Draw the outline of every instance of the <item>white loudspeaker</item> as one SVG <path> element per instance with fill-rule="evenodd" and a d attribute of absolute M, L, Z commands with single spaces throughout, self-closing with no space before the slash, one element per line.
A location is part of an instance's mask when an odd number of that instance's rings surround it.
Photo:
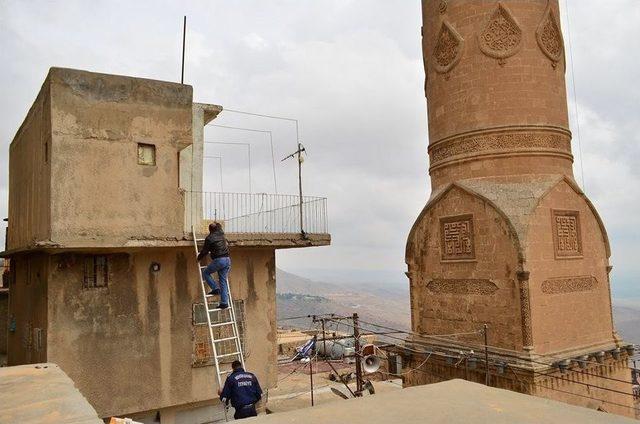
<path fill-rule="evenodd" d="M 367 355 L 362 359 L 362 363 L 363 371 L 366 373 L 373 373 L 377 371 L 380 367 L 381 363 L 380 358 L 374 355 Z"/>

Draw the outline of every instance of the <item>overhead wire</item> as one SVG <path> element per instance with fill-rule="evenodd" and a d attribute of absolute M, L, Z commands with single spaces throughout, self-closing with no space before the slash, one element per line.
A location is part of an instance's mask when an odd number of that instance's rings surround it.
<path fill-rule="evenodd" d="M 565 8 L 567 19 L 567 31 L 569 46 L 569 52 L 571 68 L 571 78 L 574 97 L 574 110 L 576 121 L 576 126 L 579 152 L 580 154 L 580 158 L 581 176 L 583 189 L 586 193 L 586 185 L 584 173 L 582 145 L 581 141 L 580 124 L 578 100 L 577 95 L 575 79 L 574 57 L 573 56 L 572 40 L 570 26 L 570 20 L 568 2 L 570 0 L 565 0 Z"/>

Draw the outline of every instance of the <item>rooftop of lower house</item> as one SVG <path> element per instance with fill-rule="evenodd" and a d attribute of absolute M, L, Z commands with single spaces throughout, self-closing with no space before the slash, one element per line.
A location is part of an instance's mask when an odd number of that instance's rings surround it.
<path fill-rule="evenodd" d="M 51 68 L 33 104 L 10 145 L 9 172 L 10 176 L 7 248 L 0 256 L 9 256 L 27 251 L 57 252 L 61 250 L 132 249 L 158 247 L 192 246 L 194 232 L 198 239 L 207 232 L 207 225 L 214 220 L 222 222 L 231 247 L 291 248 L 329 245 L 331 238 L 328 230 L 326 198 L 275 193 L 256 193 L 250 187 L 247 192 L 207 191 L 203 182 L 210 163 L 205 169 L 205 127 L 224 112 L 224 107 L 214 104 L 194 103 L 192 86 L 177 83 L 59 68 Z M 207 182 L 219 177 L 207 174 Z M 220 186 L 225 175 L 219 172 Z"/>
<path fill-rule="evenodd" d="M 103 420 L 99 418 L 95 410 L 75 386 L 73 381 L 55 364 L 43 363 L 9 367 L 0 367 L 0 390 L 2 397 L 0 404 L 0 423 L 36 423 L 47 424 L 67 423 L 86 424 L 103 424 Z"/>
<path fill-rule="evenodd" d="M 538 397 L 486 386 L 463 380 L 450 380 L 448 381 L 385 392 L 369 396 L 339 400 L 311 407 L 285 412 L 259 416 L 254 422 L 262 424 L 272 423 L 285 424 L 303 423 L 308 424 L 323 424 L 329 422 L 348 422 L 352 424 L 381 424 L 392 423 L 415 424 L 510 424 L 514 423 L 523 424 L 552 423 L 577 424 L 636 423 L 636 420 Z"/>

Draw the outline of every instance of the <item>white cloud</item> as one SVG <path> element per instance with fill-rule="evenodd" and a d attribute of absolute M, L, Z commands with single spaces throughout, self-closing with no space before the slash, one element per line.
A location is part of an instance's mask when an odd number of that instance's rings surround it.
<path fill-rule="evenodd" d="M 392 2 L 381 0 L 325 0 L 317 2 L 248 0 L 242 2 L 198 1 L 184 5 L 168 2 L 67 2 L 65 7 L 49 2 L 22 2 L 12 0 L 0 2 L 0 138 L 0 190 L 6 190 L 8 144 L 30 106 L 50 66 L 62 66 L 175 81 L 179 80 L 182 39 L 182 15 L 188 15 L 185 81 L 194 86 L 194 99 L 231 108 L 299 118 L 301 138 L 310 153 L 304 167 L 305 193 L 329 197 L 330 226 L 334 242 L 332 247 L 279 252 L 278 262 L 286 268 L 307 269 L 316 268 L 382 270 L 404 282 L 404 245 L 408 230 L 427 199 L 429 183 L 427 172 L 427 129 L 420 38 L 421 13 L 419 0 Z M 569 0 L 583 159 L 574 141 L 577 180 L 581 181 L 580 158 L 584 169 L 586 189 L 606 222 L 613 248 L 614 289 L 640 271 L 637 259 L 640 172 L 634 161 L 640 156 L 640 119 L 635 112 L 640 86 L 636 80 L 637 58 L 632 53 L 640 49 L 640 4 L 635 0 L 620 0 L 610 7 L 597 0 Z M 224 131 L 208 127 L 207 138 L 252 142 L 254 190 L 272 191 L 271 160 L 265 135 Z M 290 123 L 223 113 L 217 123 L 272 130 L 277 160 L 295 149 L 295 127 Z M 297 178 L 295 162 L 277 163 L 279 191 L 296 193 Z M 244 167 L 244 153 L 211 147 L 211 154 L 222 153 L 226 170 Z M 230 178 L 224 189 L 233 190 L 232 175 L 236 175 L 237 190 L 246 190 L 247 174 L 227 172 Z M 0 211 L 6 215 L 6 193 L 0 192 Z M 572 130 L 577 135 L 574 112 L 571 106 Z"/>

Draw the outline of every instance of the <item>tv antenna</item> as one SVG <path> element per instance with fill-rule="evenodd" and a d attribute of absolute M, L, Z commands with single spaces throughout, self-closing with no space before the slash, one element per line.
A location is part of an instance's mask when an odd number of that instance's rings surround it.
<path fill-rule="evenodd" d="M 304 239 L 306 238 L 306 234 L 304 230 L 303 221 L 303 202 L 302 181 L 301 174 L 302 164 L 304 161 L 303 152 L 306 156 L 306 150 L 304 146 L 298 141 L 298 150 L 282 159 L 281 162 L 291 158 L 297 157 L 298 163 L 299 197 L 299 208 L 300 228 L 300 232 Z"/>

